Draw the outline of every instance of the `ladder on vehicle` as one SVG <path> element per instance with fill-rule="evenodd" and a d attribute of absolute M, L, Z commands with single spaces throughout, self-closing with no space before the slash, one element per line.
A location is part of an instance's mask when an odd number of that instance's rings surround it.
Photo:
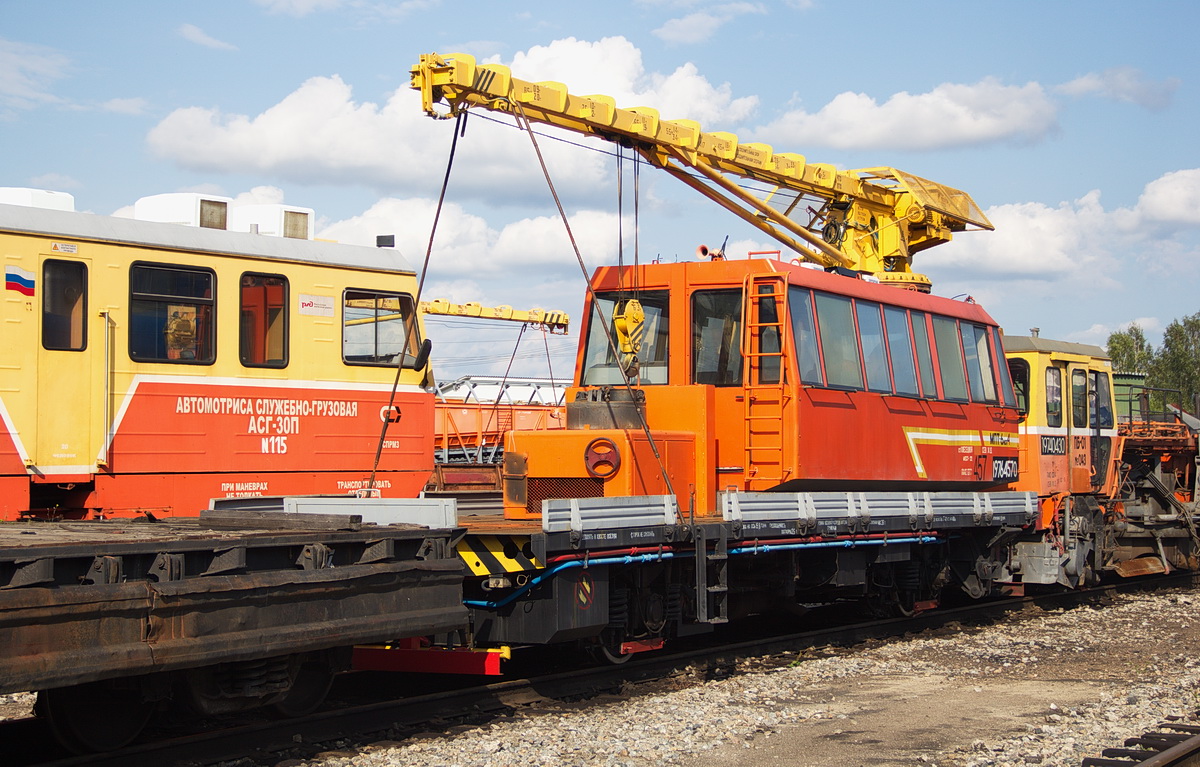
<path fill-rule="evenodd" d="M 788 323 L 787 285 L 786 276 L 778 274 L 748 275 L 744 288 L 746 299 L 744 333 L 742 342 L 745 364 L 744 393 L 744 464 L 747 490 L 766 490 L 791 478 L 792 468 L 789 463 L 792 447 L 788 442 L 793 431 L 786 422 L 792 396 L 789 385 L 788 364 L 791 333 Z"/>
<path fill-rule="evenodd" d="M 714 624 L 727 623 L 729 619 L 728 604 L 728 552 L 729 530 L 727 525 L 717 525 L 718 532 L 715 538 L 713 550 L 709 551 L 709 534 L 704 525 L 696 525 L 694 529 L 697 622 Z"/>

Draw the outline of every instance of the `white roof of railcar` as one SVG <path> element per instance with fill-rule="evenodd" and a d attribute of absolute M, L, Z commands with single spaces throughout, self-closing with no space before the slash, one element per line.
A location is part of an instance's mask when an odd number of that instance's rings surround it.
<path fill-rule="evenodd" d="M 305 240 L 188 226 L 179 224 L 150 222 L 117 217 L 6 204 L 0 204 L 0 232 L 27 233 L 67 239 L 92 240 L 158 249 L 223 256 L 235 256 L 399 273 L 416 273 L 399 251 L 388 248 L 376 248 L 315 240 Z"/>

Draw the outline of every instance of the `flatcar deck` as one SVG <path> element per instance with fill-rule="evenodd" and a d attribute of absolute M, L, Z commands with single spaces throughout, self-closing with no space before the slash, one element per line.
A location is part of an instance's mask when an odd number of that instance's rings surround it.
<path fill-rule="evenodd" d="M 227 516 L 165 522 L 108 521 L 0 523 L 0 692 L 56 688 L 105 679 L 317 651 L 356 644 L 456 630 L 466 625 L 466 611 L 461 602 L 462 567 L 453 550 L 461 530 L 433 530 L 413 525 L 365 526 L 352 515 L 330 520 L 311 515 L 250 514 L 241 528 Z"/>

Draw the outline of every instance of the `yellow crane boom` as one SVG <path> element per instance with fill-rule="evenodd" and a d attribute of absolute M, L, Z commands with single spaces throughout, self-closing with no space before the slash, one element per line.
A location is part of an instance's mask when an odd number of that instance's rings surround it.
<path fill-rule="evenodd" d="M 421 92 L 424 112 L 445 119 L 473 106 L 521 115 L 531 121 L 597 136 L 632 147 L 653 166 L 660 167 L 808 260 L 827 266 L 842 266 L 874 274 L 883 282 L 928 292 L 929 279 L 911 270 L 913 253 L 950 240 L 953 232 L 994 228 L 968 193 L 889 167 L 840 170 L 829 164 L 809 163 L 803 155 L 774 152 L 770 145 L 741 141 L 731 132 L 704 132 L 695 120 L 661 120 L 658 111 L 648 107 L 618 108 L 613 98 L 604 95 L 574 96 L 559 82 L 529 82 L 514 78 L 504 65 L 479 65 L 470 54 L 424 54 L 411 70 L 411 87 Z M 746 179 L 763 185 L 758 189 L 743 183 Z"/>
<path fill-rule="evenodd" d="M 427 314 L 488 319 L 526 323 L 546 328 L 551 333 L 567 334 L 569 326 L 569 317 L 566 312 L 555 310 L 545 310 L 538 308 L 527 310 L 516 310 L 509 306 L 485 307 L 474 301 L 462 304 L 450 302 L 444 299 L 435 299 L 431 301 L 421 301 L 418 308 L 421 312 Z"/>

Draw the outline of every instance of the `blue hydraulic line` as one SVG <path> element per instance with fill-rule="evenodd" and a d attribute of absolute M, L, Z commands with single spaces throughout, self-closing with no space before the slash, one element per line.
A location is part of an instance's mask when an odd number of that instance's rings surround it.
<path fill-rule="evenodd" d="M 464 600 L 464 606 L 486 609 L 496 609 L 506 606 L 534 588 L 568 569 L 597 565 L 651 563 L 673 558 L 694 557 L 694 551 L 679 552 L 662 552 L 591 559 L 577 559 L 560 564 L 531 579 L 524 585 L 502 599 L 490 601 L 478 600 Z M 910 536 L 912 537 L 860 540 L 851 539 L 830 541 L 801 542 L 782 544 L 758 544 L 754 546 L 734 548 L 729 551 L 729 555 L 754 554 L 814 548 L 855 548 L 861 546 L 907 543 L 927 544 L 939 541 L 937 536 Z"/>

